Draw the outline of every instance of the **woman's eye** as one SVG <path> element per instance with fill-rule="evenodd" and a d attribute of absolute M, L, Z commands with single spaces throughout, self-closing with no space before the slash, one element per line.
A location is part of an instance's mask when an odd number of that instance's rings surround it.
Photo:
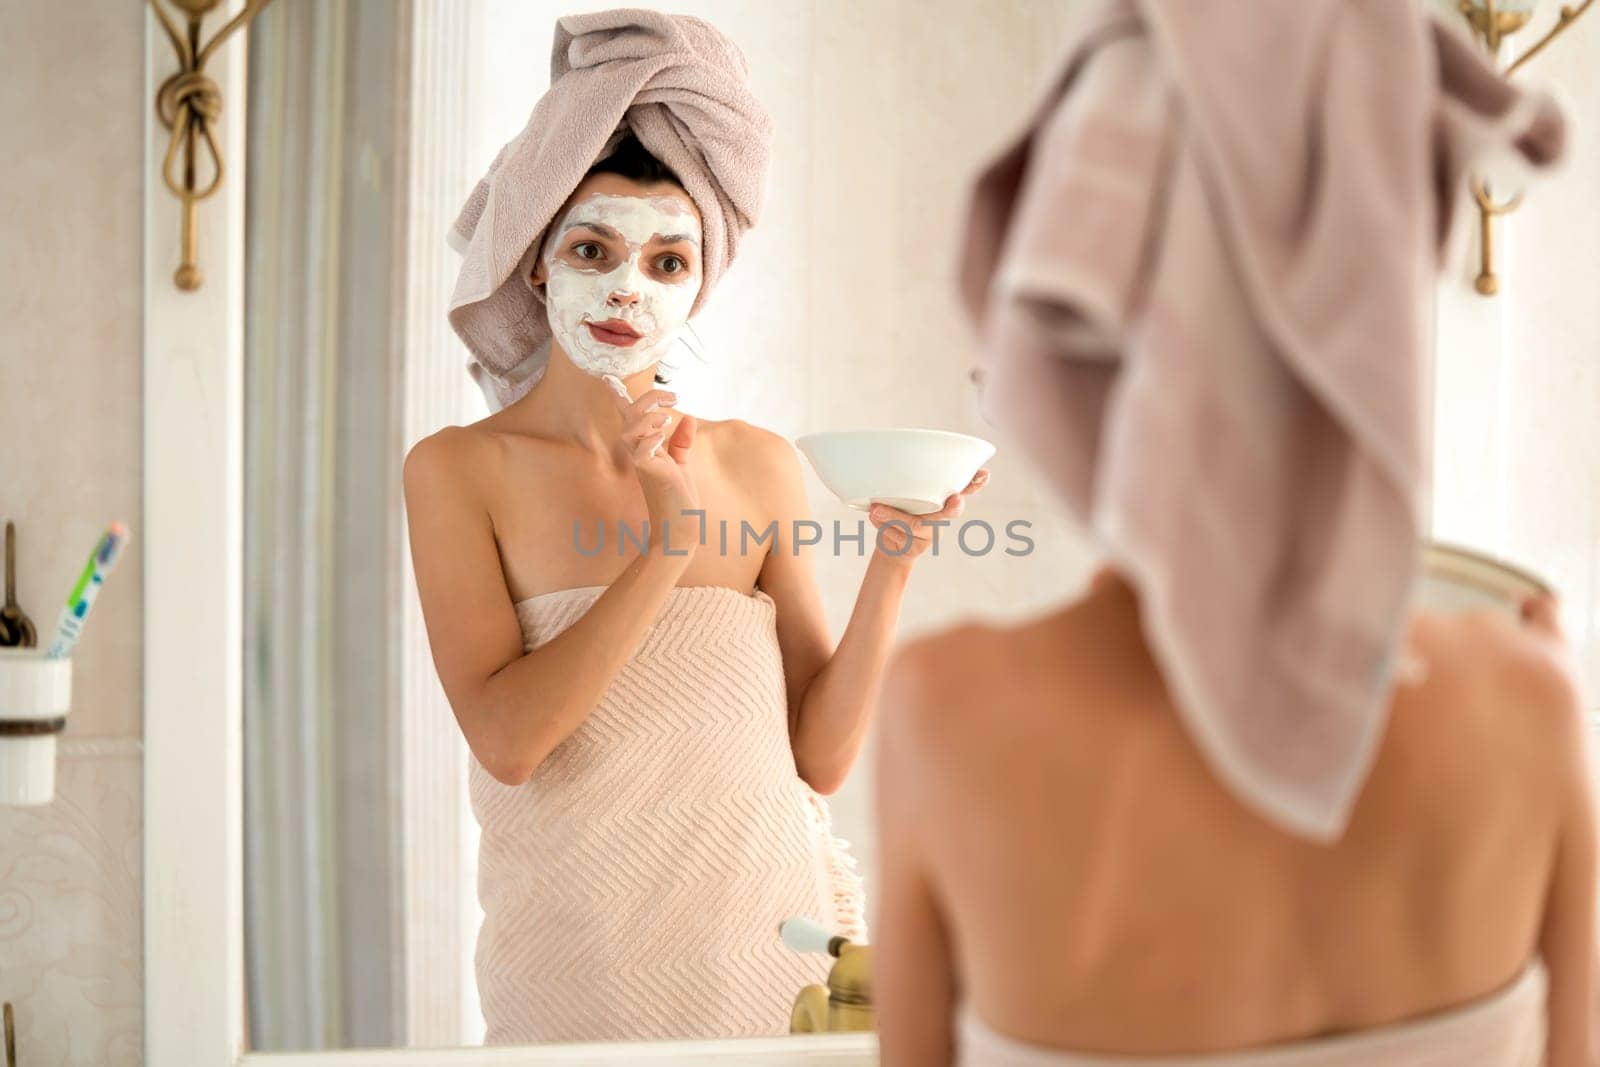
<path fill-rule="evenodd" d="M 574 253 L 581 259 L 589 260 L 599 258 L 603 255 L 603 251 L 598 244 L 591 242 L 579 242 L 573 246 Z"/>
<path fill-rule="evenodd" d="M 687 269 L 687 264 L 682 258 L 675 255 L 666 255 L 658 263 L 658 267 L 665 273 L 674 274 Z"/>

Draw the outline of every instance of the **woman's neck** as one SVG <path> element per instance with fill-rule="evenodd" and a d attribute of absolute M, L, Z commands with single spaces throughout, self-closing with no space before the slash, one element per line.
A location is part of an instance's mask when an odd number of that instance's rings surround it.
<path fill-rule="evenodd" d="M 577 368 L 553 340 L 551 356 L 545 373 L 539 382 L 516 406 L 528 417 L 535 420 L 542 434 L 570 442 L 604 456 L 619 458 L 618 439 L 623 419 L 617 408 L 617 397 L 607 381 Z M 636 397 L 654 387 L 654 364 L 622 379 L 631 397 Z"/>

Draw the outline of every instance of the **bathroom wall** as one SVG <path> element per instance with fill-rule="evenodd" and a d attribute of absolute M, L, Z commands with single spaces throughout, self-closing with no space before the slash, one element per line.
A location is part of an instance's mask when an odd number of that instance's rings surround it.
<path fill-rule="evenodd" d="M 1600 402 L 1600 209 L 1595 198 L 1600 180 L 1600 25 L 1592 12 L 1516 75 L 1525 82 L 1547 84 L 1567 106 L 1572 120 L 1568 158 L 1562 170 L 1529 186 L 1523 207 L 1496 224 L 1501 294 L 1487 299 L 1474 291 L 1478 249 L 1472 240 L 1438 290 L 1435 358 L 1434 535 L 1506 556 L 1543 574 L 1562 595 L 1562 620 L 1579 656 L 1590 709 L 1600 717 Z M 1524 46 L 1536 39 L 1556 12 L 1546 4 L 1537 23 L 1511 40 Z M 1460 222 L 1476 232 L 1477 212 L 1464 210 Z"/>
<path fill-rule="evenodd" d="M 144 5 L 131 3 L 0 4 L 0 141 L 10 146 L 0 180 L 0 518 L 18 523 L 18 599 L 40 630 L 48 631 L 97 538 L 112 519 L 130 526 L 133 541 L 99 600 L 75 657 L 73 710 L 61 746 L 57 799 L 45 808 L 0 808 L 0 998 L 16 1004 L 20 1063 L 31 1065 L 122 1065 L 141 1060 L 141 541 L 141 268 Z"/>

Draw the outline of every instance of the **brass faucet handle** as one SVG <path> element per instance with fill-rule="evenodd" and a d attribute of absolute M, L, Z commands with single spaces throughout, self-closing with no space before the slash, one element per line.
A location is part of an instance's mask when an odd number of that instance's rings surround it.
<path fill-rule="evenodd" d="M 872 975 L 873 950 L 871 946 L 845 941 L 838 955 L 838 961 L 830 971 L 827 982 L 830 994 L 830 1001 L 835 1005 L 852 1007 L 870 1012 L 874 1003 Z"/>
<path fill-rule="evenodd" d="M 785 945 L 794 951 L 806 953 L 824 953 L 837 957 L 838 953 L 835 942 L 844 940 L 834 936 L 818 922 L 802 916 L 797 916 L 786 920 L 780 924 L 779 931 L 780 937 Z"/>
<path fill-rule="evenodd" d="M 808 985 L 796 997 L 791 1018 L 791 1033 L 854 1031 L 875 1030 L 876 1020 L 872 990 L 872 948 L 831 933 L 819 924 L 801 916 L 781 923 L 780 932 L 784 944 L 796 951 L 828 954 L 837 960 L 828 973 L 826 986 Z"/>
<path fill-rule="evenodd" d="M 4 1041 L 5 1057 L 5 1067 L 17 1067 L 17 1061 L 14 1020 L 14 1011 L 12 1003 L 8 1001 L 3 1006 Z"/>

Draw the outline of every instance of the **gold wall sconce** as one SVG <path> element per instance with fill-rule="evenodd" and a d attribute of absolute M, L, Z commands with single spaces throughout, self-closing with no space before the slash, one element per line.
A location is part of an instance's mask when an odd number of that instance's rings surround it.
<path fill-rule="evenodd" d="M 1497 56 L 1503 40 L 1526 26 L 1531 19 L 1539 0 L 1458 0 L 1458 7 L 1475 34 L 1492 56 Z M 1504 201 L 1496 201 L 1492 189 L 1486 181 L 1475 177 L 1471 183 L 1471 190 L 1480 212 L 1480 267 L 1475 283 L 1476 291 L 1489 297 L 1499 292 L 1500 280 L 1494 269 L 1494 219 L 1515 211 L 1522 201 L 1521 191 Z M 1561 7 L 1557 22 L 1547 33 L 1504 69 L 1509 77 L 1536 56 L 1589 9 L 1595 0 L 1584 0 L 1576 7 L 1565 5 Z"/>
<path fill-rule="evenodd" d="M 225 178 L 225 165 L 214 131 L 222 110 L 222 95 L 216 83 L 205 71 L 206 64 L 223 42 L 236 30 L 248 23 L 271 0 L 251 0 L 206 43 L 201 45 L 201 25 L 206 15 L 218 7 L 222 0 L 167 0 L 184 15 L 187 25 L 182 31 L 163 7 L 163 0 L 148 1 L 172 43 L 179 63 L 179 71 L 162 83 L 155 102 L 158 116 L 171 134 L 161 169 L 164 183 L 183 203 L 182 260 L 174 275 L 175 284 L 185 292 L 199 289 L 204 277 L 197 263 L 197 219 L 199 202 L 217 193 Z M 197 162 L 202 144 L 211 157 L 211 179 L 204 187 L 199 187 Z"/>

